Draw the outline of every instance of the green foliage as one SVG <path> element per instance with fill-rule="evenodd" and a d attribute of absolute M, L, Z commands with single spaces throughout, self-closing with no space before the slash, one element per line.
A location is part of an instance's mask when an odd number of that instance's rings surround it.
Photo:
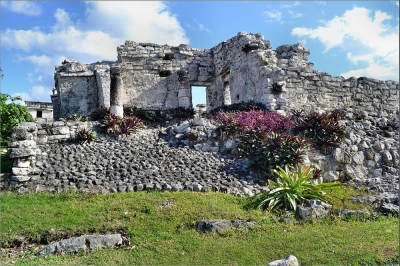
<path fill-rule="evenodd" d="M 344 221 L 340 219 L 326 219 L 307 222 L 293 220 L 288 223 L 279 222 L 279 217 L 274 213 L 243 207 L 251 200 L 246 197 L 237 197 L 225 193 L 157 192 L 112 193 L 108 194 L 70 193 L 32 193 L 22 194 L 1 192 L 1 200 L 0 239 L 3 252 L 0 252 L 0 265 L 194 265 L 262 265 L 294 253 L 302 265 L 395 265 L 399 249 L 398 241 L 399 237 L 398 218 L 381 216 L 375 221 Z M 132 240 L 129 247 L 88 251 L 75 254 L 56 254 L 48 256 L 33 256 L 45 244 L 86 234 L 127 233 Z M 195 230 L 197 223 L 205 217 L 211 219 L 242 219 L 256 222 L 260 225 L 249 230 L 235 230 L 225 234 L 200 234 Z M 21 254 L 19 248 L 15 249 L 16 257 L 8 257 L 7 251 L 22 239 L 27 248 Z M 60 233 L 49 237 L 48 231 L 53 228 Z M 166 207 L 161 206 L 167 199 L 171 204 Z M 346 197 L 360 193 L 352 190 Z M 29 253 L 29 248 L 35 248 L 34 252 Z"/>
<path fill-rule="evenodd" d="M 345 136 L 344 126 L 340 125 L 340 120 L 344 117 L 336 110 L 331 111 L 320 114 L 315 112 L 307 113 L 306 114 L 303 110 L 297 111 L 292 111 L 291 119 L 293 122 L 293 127 L 292 129 L 294 134 L 300 134 L 307 138 L 311 140 L 314 147 L 320 149 L 321 151 L 325 151 L 329 152 L 333 147 L 336 147 L 344 140 Z"/>
<path fill-rule="evenodd" d="M 15 127 L 19 125 L 23 122 L 32 122 L 35 120 L 28 111 L 27 107 L 16 103 L 16 101 L 22 101 L 22 98 L 18 96 L 14 97 L 8 94 L 0 93 L 0 106 L 1 128 L 1 134 L 0 138 L 1 146 L 7 146 L 10 140 L 11 130 Z M 11 101 L 8 104 L 7 101 Z"/>
<path fill-rule="evenodd" d="M 215 108 L 209 112 L 209 116 L 214 116 L 218 114 L 221 110 L 224 112 L 233 112 L 242 111 L 261 110 L 267 110 L 267 109 L 266 105 L 261 102 L 253 101 L 255 100 L 249 100 L 251 101 L 237 103 L 229 105 L 225 105 Z"/>
<path fill-rule="evenodd" d="M 135 107 L 125 107 L 123 108 L 124 116 L 132 117 L 136 117 L 140 119 L 146 124 L 150 124 L 158 122 L 162 122 L 165 118 L 165 114 L 162 114 L 160 110 L 155 111 L 151 111 L 143 110 L 139 108 Z"/>
<path fill-rule="evenodd" d="M 118 134 L 123 134 L 127 136 L 133 133 L 136 133 L 140 128 L 144 128 L 145 127 L 141 119 L 140 119 L 136 117 L 124 117 L 122 118 L 118 116 L 112 114 L 108 114 L 104 118 L 100 127 L 102 128 L 104 133 L 109 134 L 115 135 Z"/>
<path fill-rule="evenodd" d="M 313 176 L 313 170 L 310 166 L 303 170 L 301 166 L 293 173 L 290 172 L 288 167 L 286 165 L 284 169 L 278 166 L 278 170 L 274 169 L 273 171 L 277 178 L 276 182 L 269 180 L 271 190 L 258 196 L 260 202 L 258 206 L 260 208 L 265 208 L 267 204 L 269 210 L 283 208 L 287 210 L 290 209 L 296 211 L 298 204 L 305 200 L 312 199 L 318 199 L 325 200 L 327 191 L 334 189 L 340 186 L 340 184 L 334 183 L 328 183 L 314 184 L 310 183 L 310 180 Z"/>
<path fill-rule="evenodd" d="M 303 162 L 310 146 L 308 141 L 300 136 L 292 136 L 286 133 L 282 134 L 271 133 L 267 135 L 253 155 L 250 166 L 264 176 L 269 178 L 272 170 L 279 166 L 282 167 L 286 165 L 294 166 Z"/>
<path fill-rule="evenodd" d="M 58 120 L 66 122 L 67 121 L 78 121 L 83 122 L 88 121 L 88 118 L 86 116 L 79 114 L 73 114 L 69 116 L 64 118 L 61 118 Z"/>
<path fill-rule="evenodd" d="M 109 114 L 105 116 L 100 127 L 102 130 L 103 128 L 103 132 L 107 134 L 115 134 L 120 133 L 120 130 L 119 125 L 122 124 L 122 118 L 116 115 L 112 114 Z"/>
<path fill-rule="evenodd" d="M 101 107 L 97 109 L 96 109 L 91 112 L 90 117 L 93 121 L 102 121 L 108 113 L 109 115 L 110 113 L 110 108 L 105 107 Z"/>
<path fill-rule="evenodd" d="M 77 132 L 77 139 L 81 144 L 88 143 L 95 141 L 97 138 L 97 136 L 95 132 L 91 130 L 83 129 L 81 129 L 81 130 Z"/>
<path fill-rule="evenodd" d="M 195 110 L 192 108 L 179 107 L 175 108 L 169 109 L 167 111 L 168 117 L 169 115 L 172 119 L 176 119 L 180 120 L 193 118 L 195 114 Z"/>

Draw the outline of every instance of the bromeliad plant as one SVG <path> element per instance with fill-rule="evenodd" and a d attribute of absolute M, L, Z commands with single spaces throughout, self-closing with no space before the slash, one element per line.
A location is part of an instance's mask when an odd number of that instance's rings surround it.
<path fill-rule="evenodd" d="M 250 167 L 266 178 L 271 177 L 272 171 L 277 167 L 282 167 L 286 165 L 293 166 L 303 163 L 308 150 L 310 147 L 310 142 L 300 136 L 292 136 L 288 134 L 280 134 L 272 133 L 267 135 L 261 144 L 254 153 L 250 162 Z"/>
<path fill-rule="evenodd" d="M 251 100 L 251 101 L 237 103 L 229 105 L 225 105 L 218 107 L 217 107 L 210 111 L 210 116 L 212 116 L 217 115 L 220 111 L 227 112 L 249 111 L 254 110 L 267 110 L 267 106 L 264 103 Z"/>
<path fill-rule="evenodd" d="M 297 211 L 298 205 L 305 200 L 315 199 L 326 200 L 328 190 L 332 190 L 337 188 L 341 185 L 337 183 L 328 183 L 314 184 L 310 183 L 310 180 L 313 176 L 313 170 L 310 166 L 303 169 L 300 165 L 294 173 L 290 172 L 288 166 L 285 166 L 285 169 L 279 167 L 273 171 L 277 178 L 276 182 L 269 180 L 269 183 L 271 190 L 256 197 L 256 201 L 259 201 L 258 208 L 273 210 L 275 209 L 282 208 L 289 210 Z"/>
<path fill-rule="evenodd" d="M 344 117 L 339 111 L 335 110 L 327 112 L 321 114 L 316 112 L 306 113 L 302 110 L 300 111 L 292 111 L 291 119 L 293 122 L 293 126 L 292 130 L 294 134 L 299 134 L 312 141 L 314 147 L 319 149 L 325 153 L 330 151 L 334 147 L 338 146 L 345 138 L 345 134 L 344 127 L 340 124 L 340 120 Z"/>
<path fill-rule="evenodd" d="M 110 114 L 110 108 L 105 107 L 101 107 L 97 109 L 96 109 L 91 112 L 90 117 L 93 121 L 102 121 L 105 117 L 106 115 Z"/>
<path fill-rule="evenodd" d="M 97 136 L 95 132 L 91 130 L 83 129 L 82 129 L 77 132 L 77 136 L 76 136 L 79 143 L 82 144 L 89 143 L 95 141 L 97 138 Z"/>

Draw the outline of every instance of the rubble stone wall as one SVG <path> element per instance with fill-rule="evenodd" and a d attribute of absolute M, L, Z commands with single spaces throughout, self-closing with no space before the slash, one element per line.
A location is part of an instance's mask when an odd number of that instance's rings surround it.
<path fill-rule="evenodd" d="M 301 109 L 324 110 L 351 108 L 383 116 L 394 114 L 399 108 L 399 82 L 377 80 L 365 77 L 344 79 L 343 77 L 334 77 L 324 72 L 313 70 L 313 63 L 307 61 L 310 51 L 301 44 L 283 45 L 272 50 L 269 41 L 259 34 L 240 32 L 236 36 L 210 49 L 195 49 L 182 44 L 177 47 L 150 43 L 138 43 L 127 41 L 117 48 L 118 60 L 114 62 L 104 61 L 91 64 L 83 64 L 67 58 L 61 66 L 56 67 L 55 84 L 57 94 L 52 96 L 54 105 L 54 120 L 76 113 L 87 115 L 93 110 L 101 106 L 109 107 L 115 97 L 122 99 L 119 105 L 127 106 L 134 106 L 146 109 L 167 109 L 180 106 L 192 107 L 191 86 L 205 86 L 207 110 L 226 104 L 252 100 L 264 102 L 271 110 Z M 118 67 L 122 79 L 118 95 L 111 94 L 113 75 L 109 69 Z M 282 91 L 271 91 L 276 84 Z M 121 110 L 122 106 L 114 107 Z"/>

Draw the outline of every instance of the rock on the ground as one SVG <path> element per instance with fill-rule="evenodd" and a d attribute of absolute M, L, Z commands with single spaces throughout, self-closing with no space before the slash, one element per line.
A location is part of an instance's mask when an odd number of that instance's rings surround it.
<path fill-rule="evenodd" d="M 284 258 L 285 259 L 276 260 L 267 264 L 267 266 L 297 266 L 299 265 L 298 261 L 296 257 L 292 255 L 290 255 Z"/>
<path fill-rule="evenodd" d="M 197 227 L 197 231 L 202 232 L 206 232 L 221 233 L 231 228 L 234 229 L 246 229 L 251 228 L 257 226 L 257 223 L 253 221 L 235 220 L 225 220 L 219 219 L 217 220 L 204 220 L 200 221 Z"/>
<path fill-rule="evenodd" d="M 105 248 L 111 248 L 123 245 L 123 240 L 121 234 L 113 234 L 111 235 L 84 235 L 79 237 L 75 237 L 53 243 L 47 246 L 43 249 L 39 251 L 36 255 L 46 255 L 54 253 L 74 253 L 87 250 L 91 250 Z"/>
<path fill-rule="evenodd" d="M 303 202 L 303 204 L 299 206 L 298 207 L 298 213 L 300 218 L 303 219 L 323 218 L 329 214 L 332 208 L 332 205 L 326 203 L 318 199 L 311 199 L 311 200 Z"/>

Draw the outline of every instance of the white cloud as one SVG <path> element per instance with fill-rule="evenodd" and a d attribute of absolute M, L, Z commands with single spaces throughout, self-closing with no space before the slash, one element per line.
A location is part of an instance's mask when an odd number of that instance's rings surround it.
<path fill-rule="evenodd" d="M 313 29 L 296 27 L 292 29 L 292 35 L 295 35 L 319 40 L 325 47 L 324 53 L 335 47 L 339 48 L 346 53 L 346 58 L 354 64 L 361 62 L 365 62 L 371 65 L 364 70 L 369 72 L 372 69 L 383 71 L 394 71 L 397 69 L 396 73 L 392 72 L 386 75 L 393 76 L 398 80 L 399 36 L 399 29 L 398 20 L 395 28 L 386 22 L 393 18 L 388 14 L 378 10 L 371 15 L 371 11 L 362 7 L 355 7 L 351 10 L 347 10 L 342 16 L 333 18 L 332 20 L 323 22 L 324 25 Z M 371 77 L 384 74 L 375 74 L 371 72 Z"/>
<path fill-rule="evenodd" d="M 36 3 L 27 1 L 1 1 L 1 7 L 2 7 L 11 11 L 12 12 L 23 14 L 30 16 L 37 16 L 41 14 L 41 9 Z"/>
<path fill-rule="evenodd" d="M 175 16 L 169 12 L 167 6 L 160 2 L 99 2 L 88 2 L 86 11 L 87 19 L 83 21 L 73 22 L 66 11 L 62 9 L 57 9 L 54 14 L 56 21 L 50 32 L 45 32 L 37 27 L 28 30 L 8 29 L 2 32 L 2 45 L 9 49 L 21 50 L 27 53 L 37 49 L 46 55 L 53 58 L 61 54 L 85 63 L 101 60 L 117 60 L 116 48 L 127 40 L 133 40 L 139 42 L 167 43 L 172 45 L 187 44 L 189 41 Z"/>
<path fill-rule="evenodd" d="M 60 65 L 65 58 L 72 58 L 84 63 L 89 63 L 104 60 L 117 60 L 116 48 L 127 40 L 133 40 L 137 42 L 149 42 L 172 45 L 189 44 L 189 40 L 175 15 L 171 13 L 165 3 L 149 1 L 141 2 L 131 1 L 115 2 L 99 1 L 95 2 L 86 2 L 85 18 L 75 22 L 66 10 L 58 9 L 53 14 L 56 21 L 48 32 L 37 26 L 27 30 L 13 29 L 8 28 L 1 32 L 2 47 L 18 52 L 13 56 L 19 61 L 31 62 L 35 67 L 35 72 L 43 75 L 41 80 L 36 80 L 36 84 L 33 88 L 22 95 L 30 100 L 34 100 L 38 97 L 45 97 L 44 100 L 48 101 L 53 82 L 54 65 Z M 14 2 L 5 4 L 1 3 L 10 9 Z M 208 30 L 204 25 L 199 24 L 199 29 Z M 33 77 L 27 76 L 28 81 L 35 81 Z M 28 6 L 31 2 L 21 2 Z M 45 88 L 45 92 L 40 91 Z"/>
<path fill-rule="evenodd" d="M 399 1 L 390 1 L 392 2 L 398 6 L 399 8 Z"/>
<path fill-rule="evenodd" d="M 139 42 L 149 42 L 174 45 L 185 44 L 189 44 L 189 40 L 186 36 L 184 30 L 181 26 L 175 15 L 170 12 L 168 8 L 164 3 L 157 1 L 101 1 L 86 2 L 87 6 L 86 13 L 87 19 L 80 24 L 83 29 L 100 31 L 108 34 L 121 41 L 119 45 L 123 44 L 127 39 Z"/>
<path fill-rule="evenodd" d="M 362 69 L 352 70 L 342 73 L 340 75 L 346 78 L 353 77 L 351 76 L 358 77 L 372 77 L 376 79 L 385 80 L 398 80 L 398 76 L 399 70 L 398 66 L 388 67 L 380 65 L 374 64 L 372 64 L 367 67 Z"/>
<path fill-rule="evenodd" d="M 289 4 L 281 5 L 281 8 L 289 8 L 300 5 L 300 2 L 297 1 L 292 4 Z"/>
<path fill-rule="evenodd" d="M 204 24 L 200 23 L 195 19 L 194 20 L 198 27 L 198 30 L 202 31 L 211 32 L 209 29 L 204 26 Z"/>
<path fill-rule="evenodd" d="M 316 1 L 316 3 L 322 5 L 326 5 L 326 2 L 324 1 Z"/>
<path fill-rule="evenodd" d="M 266 21 L 268 22 L 272 22 L 274 21 L 281 22 L 282 17 L 282 13 L 276 10 L 271 10 L 273 11 L 265 11 L 264 14 L 266 14 L 269 19 L 269 20 Z"/>
<path fill-rule="evenodd" d="M 301 13 L 298 13 L 291 10 L 288 10 L 288 12 L 292 17 L 293 18 L 299 18 L 303 16 Z"/>
<path fill-rule="evenodd" d="M 23 101 L 19 103 L 24 104 L 24 101 L 40 101 L 49 102 L 50 100 L 50 96 L 52 93 L 52 89 L 46 88 L 42 86 L 33 86 L 32 88 L 27 91 L 19 93 L 15 93 L 11 95 L 14 97 L 17 96 L 21 97 Z"/>

